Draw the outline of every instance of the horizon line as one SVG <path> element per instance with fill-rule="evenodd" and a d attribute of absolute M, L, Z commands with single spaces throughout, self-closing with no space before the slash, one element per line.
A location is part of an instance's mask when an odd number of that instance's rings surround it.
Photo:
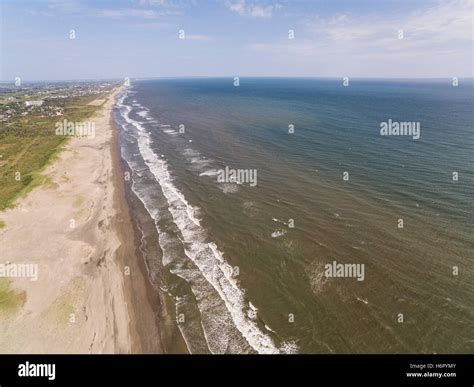
<path fill-rule="evenodd" d="M 219 79 L 228 78 L 232 79 L 237 76 L 239 79 L 246 78 L 260 78 L 273 79 L 277 78 L 284 79 L 313 79 L 336 80 L 340 80 L 345 78 L 363 80 L 435 80 L 452 79 L 456 76 L 424 77 L 375 77 L 343 76 L 276 76 L 254 75 L 224 75 L 214 76 L 186 75 L 184 76 L 164 76 L 142 77 L 128 77 L 130 81 L 158 80 L 163 79 Z M 48 82 L 54 83 L 65 82 L 123 82 L 125 78 L 114 78 L 81 78 L 59 79 L 28 79 L 22 80 L 22 83 L 33 83 L 37 82 L 41 83 Z M 14 78 L 13 80 L 0 80 L 0 84 L 10 84 L 15 82 Z M 458 79 L 474 79 L 474 75 L 469 76 L 459 76 Z"/>

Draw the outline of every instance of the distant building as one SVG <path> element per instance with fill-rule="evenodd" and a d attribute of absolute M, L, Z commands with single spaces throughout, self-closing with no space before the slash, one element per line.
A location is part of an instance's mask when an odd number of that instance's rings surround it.
<path fill-rule="evenodd" d="M 44 103 L 43 102 L 42 100 L 34 100 L 30 101 L 25 101 L 25 105 L 28 106 L 40 106 Z"/>

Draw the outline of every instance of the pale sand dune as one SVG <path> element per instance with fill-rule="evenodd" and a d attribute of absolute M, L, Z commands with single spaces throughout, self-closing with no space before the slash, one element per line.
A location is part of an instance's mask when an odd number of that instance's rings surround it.
<path fill-rule="evenodd" d="M 102 105 L 105 101 L 104 99 L 96 99 L 87 104 L 93 106 L 98 106 Z"/>
<path fill-rule="evenodd" d="M 35 263 L 39 265 L 39 273 L 37 282 L 18 278 L 12 280 L 12 289 L 26 292 L 26 301 L 22 308 L 12 314 L 0 314 L 0 353 L 125 353 L 141 351 L 141 346 L 135 338 L 139 319 L 133 316 L 132 308 L 127 306 L 132 301 L 126 282 L 133 282 L 123 274 L 127 259 L 133 259 L 133 228 L 129 234 L 128 250 L 120 240 L 119 236 L 127 233 L 120 229 L 128 221 L 118 209 L 124 207 L 123 203 L 117 205 L 117 189 L 114 185 L 114 156 L 113 150 L 114 138 L 111 111 L 118 88 L 110 96 L 99 113 L 90 120 L 95 122 L 96 138 L 72 138 L 58 158 L 45 172 L 57 186 L 49 184 L 36 189 L 18 203 L 16 207 L 1 214 L 7 226 L 0 231 L 0 263 Z M 131 262 L 131 268 L 135 270 L 133 281 L 137 278 L 137 263 Z M 133 288 L 145 289 L 147 285 L 134 283 Z M 74 218 L 76 228 L 71 228 L 71 222 Z M 148 320 L 151 326 L 154 320 L 152 315 Z"/>

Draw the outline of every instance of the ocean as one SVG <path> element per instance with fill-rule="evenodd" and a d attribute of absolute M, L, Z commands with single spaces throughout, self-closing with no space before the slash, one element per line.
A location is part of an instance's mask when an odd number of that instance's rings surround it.
<path fill-rule="evenodd" d="M 166 338 L 181 335 L 190 353 L 474 353 L 474 275 L 473 198 L 474 92 L 472 80 L 461 80 L 457 87 L 448 80 L 383 80 L 351 79 L 348 87 L 335 79 L 285 78 L 242 78 L 236 87 L 233 78 L 185 78 L 134 81 L 119 98 L 113 114 L 120 134 L 120 146 L 130 197 L 144 210 L 135 217 L 142 234 L 142 249 L 152 284 L 165 299 L 162 316 L 164 341 L 171 353 L 174 341 Z"/>

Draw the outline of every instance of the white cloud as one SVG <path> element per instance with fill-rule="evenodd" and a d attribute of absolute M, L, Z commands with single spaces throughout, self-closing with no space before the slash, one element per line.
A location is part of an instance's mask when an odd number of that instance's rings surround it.
<path fill-rule="evenodd" d="M 155 11 L 151 10 L 126 9 L 103 9 L 98 12 L 98 15 L 103 17 L 116 19 L 120 19 L 130 17 L 137 17 L 151 19 L 158 17 L 158 15 Z"/>
<path fill-rule="evenodd" d="M 135 18 L 151 19 L 155 19 L 163 16 L 176 15 L 180 12 L 170 11 L 169 10 L 163 11 L 159 11 L 144 9 L 139 9 L 126 8 L 122 9 L 102 9 L 95 13 L 97 16 L 114 19 Z"/>
<path fill-rule="evenodd" d="M 241 16 L 246 16 L 258 18 L 271 18 L 274 11 L 281 8 L 281 4 L 262 5 L 246 3 L 246 0 L 239 0 L 239 1 L 227 4 L 227 8 L 232 12 L 239 14 Z"/>
<path fill-rule="evenodd" d="M 228 9 L 233 12 L 237 13 L 242 16 L 244 16 L 246 12 L 245 3 L 244 1 L 239 1 L 241 2 L 233 3 L 229 3 L 228 5 Z"/>
<path fill-rule="evenodd" d="M 26 10 L 26 14 L 27 13 L 34 16 L 45 17 L 51 17 L 54 15 L 51 12 L 43 11 L 30 10 Z"/>
<path fill-rule="evenodd" d="M 421 43 L 430 44 L 444 42 L 449 42 L 472 39 L 472 1 L 461 0 L 444 3 L 417 11 L 407 15 L 401 15 L 397 17 L 378 15 L 360 17 L 343 14 L 326 19 L 316 18 L 307 24 L 307 31 L 319 40 L 326 40 L 332 44 L 347 43 L 366 43 L 370 45 L 383 47 L 387 44 L 399 42 L 401 48 L 415 44 L 419 47 Z M 404 39 L 398 40 L 398 31 L 403 29 Z"/>
<path fill-rule="evenodd" d="M 76 0 L 47 0 L 47 5 L 50 10 L 52 10 L 61 12 L 70 13 L 76 12 L 83 8 L 83 6 Z"/>
<path fill-rule="evenodd" d="M 472 24 L 473 0 L 455 0 L 421 8 L 405 14 L 373 14 L 360 16 L 349 14 L 341 14 L 328 17 L 313 17 L 307 20 L 300 29 L 296 28 L 294 40 L 283 38 L 276 42 L 251 44 L 246 48 L 269 55 L 281 63 L 292 63 L 299 58 L 307 64 L 313 64 L 317 72 L 318 67 L 337 69 L 355 69 L 362 74 L 366 69 L 378 76 L 400 72 L 411 72 L 415 75 L 434 76 L 462 71 L 467 76 L 472 75 L 472 51 L 473 45 Z M 403 39 L 398 38 L 399 30 L 403 30 Z"/>

